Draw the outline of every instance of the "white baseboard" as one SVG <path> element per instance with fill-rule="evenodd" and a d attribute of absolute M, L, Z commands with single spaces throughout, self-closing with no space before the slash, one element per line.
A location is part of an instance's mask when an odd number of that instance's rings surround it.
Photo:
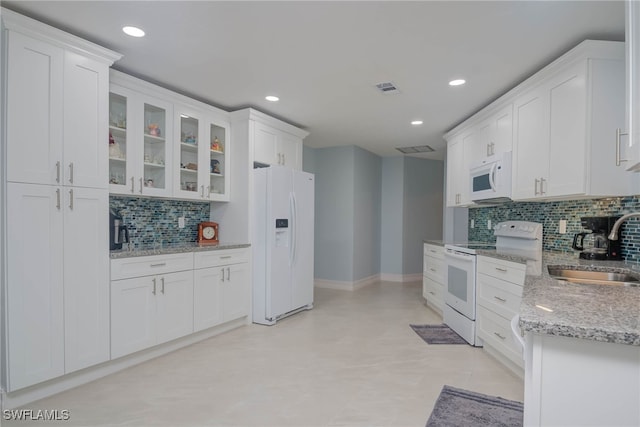
<path fill-rule="evenodd" d="M 348 281 L 335 281 L 320 279 L 314 279 L 314 286 L 320 288 L 335 289 L 339 290 L 354 291 L 362 288 L 376 282 L 380 281 L 380 275 L 374 275 L 369 277 L 352 282 Z"/>
<path fill-rule="evenodd" d="M 423 273 L 411 274 L 396 274 L 380 273 L 380 281 L 401 282 L 405 282 L 422 281 Z"/>
<path fill-rule="evenodd" d="M 87 383 L 179 349 L 247 324 L 247 318 L 244 317 L 176 340 L 95 366 L 54 379 L 21 390 L 3 394 L 2 410 L 16 408 Z"/>

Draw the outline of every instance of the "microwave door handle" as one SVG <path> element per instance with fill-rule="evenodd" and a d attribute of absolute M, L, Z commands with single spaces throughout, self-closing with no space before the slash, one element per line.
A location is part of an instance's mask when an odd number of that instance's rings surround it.
<path fill-rule="evenodd" d="M 497 166 L 497 163 L 493 163 L 489 174 L 489 181 L 492 191 L 496 192 L 495 179 L 495 174 Z"/>

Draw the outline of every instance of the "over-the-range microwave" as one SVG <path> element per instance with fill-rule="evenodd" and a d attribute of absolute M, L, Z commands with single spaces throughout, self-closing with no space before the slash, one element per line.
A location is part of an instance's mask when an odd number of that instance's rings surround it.
<path fill-rule="evenodd" d="M 511 183 L 512 171 L 511 167 L 512 153 L 510 152 L 499 153 L 487 158 L 470 166 L 470 185 L 471 201 L 478 203 L 495 203 L 509 201 L 511 197 Z"/>

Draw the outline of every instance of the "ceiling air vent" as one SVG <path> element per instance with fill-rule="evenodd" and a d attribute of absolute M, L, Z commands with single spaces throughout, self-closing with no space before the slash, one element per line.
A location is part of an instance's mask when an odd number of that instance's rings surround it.
<path fill-rule="evenodd" d="M 433 148 L 428 145 L 422 145 L 422 146 L 400 147 L 396 147 L 396 149 L 404 154 L 411 154 L 426 153 L 435 151 Z"/>
<path fill-rule="evenodd" d="M 384 94 L 395 94 L 400 92 L 393 82 L 383 82 L 375 85 L 378 90 Z"/>

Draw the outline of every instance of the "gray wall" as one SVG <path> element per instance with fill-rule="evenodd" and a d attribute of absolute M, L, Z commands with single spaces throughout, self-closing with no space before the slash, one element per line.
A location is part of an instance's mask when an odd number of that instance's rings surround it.
<path fill-rule="evenodd" d="M 443 203 L 444 163 L 439 161 L 409 157 L 404 157 L 404 189 L 403 214 L 403 274 L 412 274 L 421 273 L 423 269 L 423 239 L 429 239 L 441 240 L 442 236 L 443 213 L 442 209 Z"/>
<path fill-rule="evenodd" d="M 404 175 L 404 157 L 385 157 L 382 161 L 381 206 L 381 221 L 382 225 L 380 234 L 382 242 L 381 248 L 380 271 L 389 274 L 402 274 L 403 270 L 403 247 Z"/>
<path fill-rule="evenodd" d="M 443 193 L 444 167 L 443 162 L 401 156 L 384 158 L 355 146 L 316 149 L 305 147 L 303 154 L 303 170 L 316 174 L 315 278 L 324 280 L 353 282 L 380 274 L 405 275 L 422 273 L 422 239 L 441 239 L 443 220 Z"/>
<path fill-rule="evenodd" d="M 354 153 L 354 181 L 353 192 L 354 215 L 352 219 L 354 233 L 353 276 L 351 280 L 355 281 L 377 275 L 380 271 L 380 252 L 381 240 L 380 236 L 381 222 L 380 210 L 381 198 L 381 178 L 382 160 L 379 156 L 358 147 L 354 147 Z"/>
<path fill-rule="evenodd" d="M 354 261 L 354 231 L 353 227 L 354 209 L 354 146 L 349 147 L 337 147 L 317 149 L 315 153 L 316 173 L 316 205 L 315 210 L 316 218 L 315 241 L 315 278 L 336 281 L 353 281 Z"/>

